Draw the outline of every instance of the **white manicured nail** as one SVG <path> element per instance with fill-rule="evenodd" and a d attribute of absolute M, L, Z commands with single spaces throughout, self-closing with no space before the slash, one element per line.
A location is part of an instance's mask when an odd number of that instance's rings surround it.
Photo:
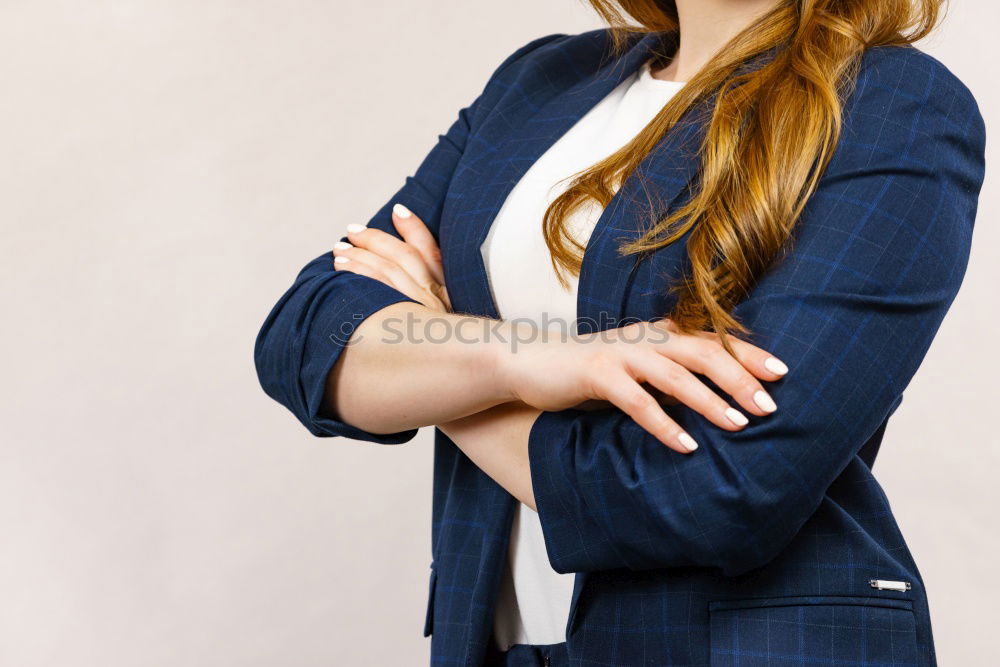
<path fill-rule="evenodd" d="M 344 264 L 349 262 L 351 260 L 347 257 L 343 256 L 338 256 L 334 258 L 334 263 L 337 264 Z"/>
<path fill-rule="evenodd" d="M 363 231 L 366 227 L 363 225 L 354 223 L 347 225 L 347 233 L 355 234 Z"/>
<path fill-rule="evenodd" d="M 408 208 L 401 204 L 399 202 L 393 206 L 392 212 L 398 217 L 404 219 L 409 218 L 412 214 Z"/>
<path fill-rule="evenodd" d="M 686 433 L 681 433 L 678 437 L 679 443 L 690 451 L 694 451 L 698 448 L 698 444 L 691 436 Z"/>
<path fill-rule="evenodd" d="M 776 374 L 783 375 L 788 372 L 788 367 L 780 360 L 774 357 L 769 357 L 764 362 L 764 366 L 770 371 Z"/>
<path fill-rule="evenodd" d="M 767 393 L 762 390 L 758 390 L 753 397 L 754 401 L 763 411 L 770 412 L 776 411 L 777 407 L 774 401 Z"/>
<path fill-rule="evenodd" d="M 727 418 L 733 423 L 738 426 L 745 426 L 749 421 L 745 415 L 739 411 L 731 407 L 728 407 L 725 412 Z"/>
<path fill-rule="evenodd" d="M 345 250 L 353 247 L 352 244 L 344 242 L 337 242 L 334 246 L 334 250 Z"/>

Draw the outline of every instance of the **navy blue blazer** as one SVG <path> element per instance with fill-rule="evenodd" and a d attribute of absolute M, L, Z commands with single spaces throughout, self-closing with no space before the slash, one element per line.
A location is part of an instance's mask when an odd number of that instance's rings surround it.
<path fill-rule="evenodd" d="M 789 376 L 768 386 L 780 409 L 737 432 L 722 431 L 685 406 L 668 406 L 669 413 L 702 445 L 694 455 L 681 455 L 659 444 L 619 410 L 543 412 L 530 431 L 530 471 L 549 558 L 556 572 L 577 572 L 566 643 L 572 665 L 934 665 L 935 659 L 925 587 L 871 468 L 888 422 L 958 290 L 965 272 L 984 165 L 985 128 L 977 104 L 967 88 L 939 62 L 913 47 L 877 47 L 866 52 L 835 155 L 798 224 L 792 246 L 735 311 L 754 333 L 749 339 L 789 364 Z M 531 163 L 653 52 L 658 35 L 633 36 L 623 57 L 607 58 L 608 32 L 598 31 L 538 38 L 509 55 L 404 184 L 367 224 L 393 233 L 390 205 L 400 201 L 422 218 L 440 241 L 449 293 L 456 311 L 497 317 L 479 248 L 505 198 Z M 486 649 L 516 500 L 475 466 L 448 438 L 436 430 L 430 592 L 425 628 L 435 664 L 480 665 Z M 386 444 L 407 442 L 416 431 L 377 436 L 331 418 L 321 408 L 325 379 L 353 329 L 369 314 L 407 297 L 392 288 L 357 274 L 336 271 L 327 248 L 304 268 L 267 318 L 256 343 L 255 359 L 262 387 L 317 436 L 342 436 Z M 638 263 L 615 249 L 641 232 L 651 200 L 661 215 L 683 200 L 698 166 L 695 150 L 705 125 L 693 113 L 660 143 L 602 213 L 586 251 L 579 283 L 578 328 L 584 333 L 664 316 L 672 305 L 666 287 L 685 271 L 685 238 Z"/>

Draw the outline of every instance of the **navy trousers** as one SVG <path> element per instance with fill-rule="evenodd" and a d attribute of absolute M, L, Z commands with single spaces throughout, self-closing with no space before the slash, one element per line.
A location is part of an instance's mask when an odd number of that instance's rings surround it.
<path fill-rule="evenodd" d="M 484 667 L 568 667 L 569 662 L 566 642 L 556 644 L 542 645 L 515 644 L 505 651 L 500 650 L 495 641 L 491 641 L 488 648 Z"/>

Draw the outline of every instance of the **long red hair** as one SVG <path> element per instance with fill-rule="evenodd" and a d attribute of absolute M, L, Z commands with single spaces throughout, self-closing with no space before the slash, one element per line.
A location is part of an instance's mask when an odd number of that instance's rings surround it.
<path fill-rule="evenodd" d="M 843 101 L 851 92 L 862 53 L 873 46 L 910 44 L 926 36 L 938 22 L 943 0 L 783 0 L 735 37 L 624 147 L 576 176 L 548 208 L 543 221 L 544 235 L 560 280 L 579 273 L 584 247 L 573 238 L 565 221 L 574 210 L 594 199 L 605 208 L 614 194 L 614 187 L 624 181 L 689 109 L 712 95 L 714 100 L 700 152 L 700 167 L 690 198 L 635 241 L 621 248 L 622 253 L 649 253 L 672 243 L 690 230 L 687 246 L 690 273 L 670 288 L 677 296 L 669 316 L 682 332 L 713 329 L 731 352 L 727 334 L 747 331 L 730 312 L 778 256 L 831 157 L 839 139 Z M 624 49 L 631 33 L 661 32 L 676 45 L 678 18 L 674 0 L 588 0 L 609 25 L 616 53 Z M 762 54 L 769 56 L 762 66 L 743 72 L 739 66 Z"/>

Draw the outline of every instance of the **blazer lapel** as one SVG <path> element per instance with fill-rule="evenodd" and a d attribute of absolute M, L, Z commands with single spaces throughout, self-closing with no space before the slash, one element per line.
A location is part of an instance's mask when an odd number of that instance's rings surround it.
<path fill-rule="evenodd" d="M 581 268 L 577 299 L 577 330 L 581 335 L 623 326 L 625 298 L 639 263 L 638 255 L 621 255 L 618 249 L 622 244 L 639 238 L 655 222 L 661 220 L 687 198 L 688 188 L 696 175 L 700 164 L 698 150 L 706 128 L 703 115 L 708 103 L 698 103 L 670 130 L 623 184 L 598 220 L 588 243 Z M 685 259 L 685 236 L 657 252 L 657 264 L 665 281 L 672 277 L 681 275 Z"/>
<path fill-rule="evenodd" d="M 449 295 L 456 310 L 496 318 L 499 314 L 493 299 L 480 249 L 493 222 L 511 191 L 532 164 L 589 111 L 627 77 L 635 72 L 661 42 L 662 34 L 649 33 L 636 40 L 621 57 L 610 61 L 606 56 L 607 41 L 598 35 L 600 43 L 565 54 L 567 76 L 574 74 L 589 63 L 607 59 L 595 74 L 586 76 L 533 109 L 527 97 L 504 107 L 504 113 L 490 117 L 477 133 L 477 141 L 486 143 L 485 150 L 476 151 L 477 157 L 461 165 L 456 177 L 464 180 L 460 198 L 454 201 L 454 208 L 443 221 L 440 237 Z M 518 121 L 518 112 L 528 116 Z"/>
<path fill-rule="evenodd" d="M 659 221 L 689 198 L 692 183 L 701 165 L 700 150 L 716 100 L 717 92 L 696 103 L 664 137 L 623 184 L 598 220 L 586 248 L 580 274 L 577 303 L 577 329 L 580 334 L 592 333 L 626 325 L 625 299 L 639 263 L 637 255 L 624 256 L 618 250 L 623 244 L 639 238 L 654 222 Z M 670 280 L 682 276 L 687 262 L 686 245 L 689 232 L 656 254 L 656 266 L 663 279 L 663 291 L 668 289 Z M 736 69 L 736 75 L 752 71 L 766 64 L 778 52 L 777 46 L 750 58 Z M 655 313 L 655 318 L 667 313 Z"/>

